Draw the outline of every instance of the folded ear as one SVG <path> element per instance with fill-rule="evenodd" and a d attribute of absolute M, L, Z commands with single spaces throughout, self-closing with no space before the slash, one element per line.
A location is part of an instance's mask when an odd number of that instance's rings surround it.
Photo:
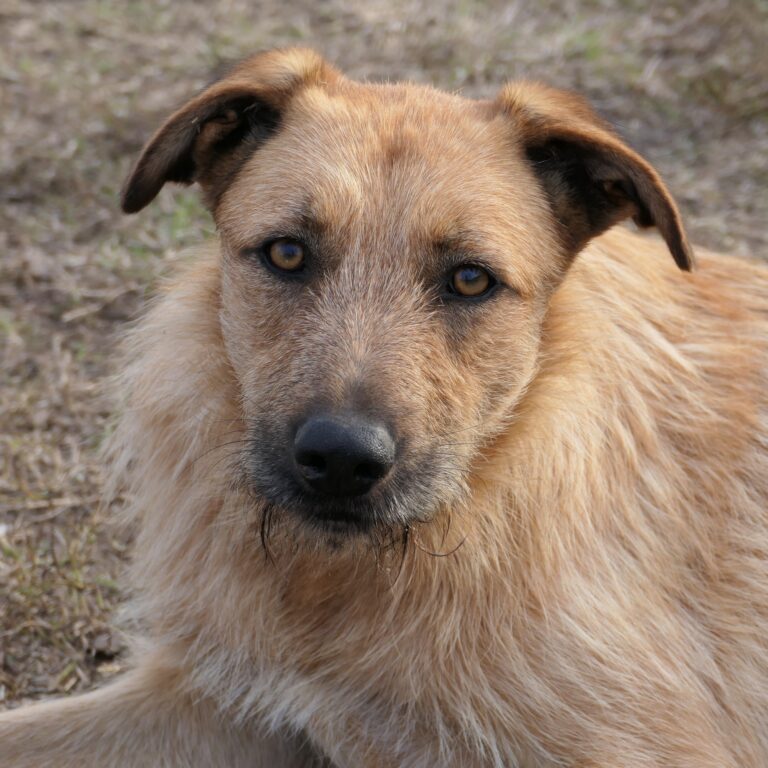
<path fill-rule="evenodd" d="M 137 212 L 151 202 L 167 181 L 185 183 L 200 182 L 209 205 L 213 205 L 242 160 L 269 137 L 279 126 L 282 112 L 293 95 L 305 85 L 329 83 L 340 75 L 314 51 L 306 49 L 284 49 L 256 55 L 241 62 L 222 79 L 212 85 L 169 117 L 148 142 L 123 187 L 121 198 L 122 210 L 127 213 Z"/>
<path fill-rule="evenodd" d="M 535 83 L 522 82 L 507 84 L 497 100 L 505 114 L 513 120 L 528 158 L 548 197 L 565 246 L 571 256 L 577 254 L 588 241 L 623 219 L 630 217 L 641 227 L 657 226 L 677 264 L 684 271 L 693 267 L 693 253 L 688 243 L 679 212 L 668 190 L 653 167 L 623 143 L 579 96 Z"/>

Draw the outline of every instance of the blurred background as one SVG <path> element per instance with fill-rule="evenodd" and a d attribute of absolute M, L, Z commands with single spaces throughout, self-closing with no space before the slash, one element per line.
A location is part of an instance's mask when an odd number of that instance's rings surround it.
<path fill-rule="evenodd" d="M 214 231 L 194 189 L 165 189 L 152 206 L 133 218 L 118 213 L 118 189 L 142 143 L 165 115 L 205 84 L 222 62 L 275 46 L 310 44 L 354 78 L 424 81 L 471 96 L 492 96 L 506 79 L 526 76 L 584 92 L 627 140 L 660 170 L 677 198 L 694 242 L 707 247 L 768 259 L 768 0 L 670 0 L 548 0 L 507 2 L 463 0 L 271 0 L 184 1 L 0 0 L 0 708 L 49 694 L 84 689 L 117 672 L 123 663 L 123 641 L 111 623 L 130 537 L 110 523 L 110 510 L 99 510 L 101 475 L 97 451 L 109 424 L 108 400 L 100 392 L 115 340 L 182 249 Z"/>

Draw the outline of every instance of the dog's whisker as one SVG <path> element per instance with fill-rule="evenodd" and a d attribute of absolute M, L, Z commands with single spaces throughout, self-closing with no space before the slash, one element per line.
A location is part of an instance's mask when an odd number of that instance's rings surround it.
<path fill-rule="evenodd" d="M 230 441 L 212 446 L 207 449 L 190 462 L 190 466 L 193 467 L 200 461 L 212 453 L 234 445 L 243 445 L 249 442 L 246 438 Z"/>
<path fill-rule="evenodd" d="M 275 561 L 270 548 L 269 541 L 272 528 L 272 518 L 274 510 L 273 506 L 268 504 L 264 506 L 261 517 L 260 534 L 261 542 L 265 557 L 270 565 L 274 565 Z"/>
<path fill-rule="evenodd" d="M 231 459 L 232 463 L 231 468 L 236 469 L 238 464 L 242 462 L 243 452 L 240 450 L 233 450 L 217 459 L 208 469 L 208 474 L 210 475 L 223 464 Z"/>
<path fill-rule="evenodd" d="M 467 539 L 466 534 L 455 547 L 446 552 L 434 552 L 423 547 L 414 536 L 414 545 L 422 552 L 432 557 L 439 558 L 449 557 L 455 554 L 465 543 Z"/>
<path fill-rule="evenodd" d="M 437 439 L 449 437 L 471 431 L 478 431 L 483 427 L 487 426 L 484 421 L 480 420 L 477 422 L 461 428 L 454 428 L 441 432 L 436 432 L 435 436 Z"/>

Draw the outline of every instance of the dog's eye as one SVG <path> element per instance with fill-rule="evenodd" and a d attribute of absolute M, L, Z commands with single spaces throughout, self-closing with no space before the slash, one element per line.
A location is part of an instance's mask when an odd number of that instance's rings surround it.
<path fill-rule="evenodd" d="M 470 264 L 464 264 L 454 269 L 450 275 L 448 285 L 449 292 L 460 297 L 471 298 L 479 298 L 490 292 L 496 284 L 495 278 L 484 268 Z"/>
<path fill-rule="evenodd" d="M 305 262 L 305 249 L 302 244 L 294 240 L 282 238 L 273 241 L 265 246 L 264 251 L 264 257 L 270 267 L 280 272 L 289 273 L 295 273 L 299 272 L 303 269 Z"/>

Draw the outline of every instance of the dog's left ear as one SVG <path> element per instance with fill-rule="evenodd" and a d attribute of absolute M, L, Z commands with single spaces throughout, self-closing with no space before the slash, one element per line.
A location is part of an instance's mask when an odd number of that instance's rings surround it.
<path fill-rule="evenodd" d="M 690 270 L 693 265 L 693 255 L 684 230 L 679 212 L 667 188 L 653 167 L 623 143 L 579 96 L 535 83 L 519 82 L 506 85 L 496 103 L 513 122 L 528 159 L 548 198 L 564 244 L 569 256 L 574 256 L 593 238 L 620 221 L 631 216 L 637 225 L 642 227 L 657 226 L 680 270 Z"/>
<path fill-rule="evenodd" d="M 309 49 L 291 48 L 257 54 L 240 63 L 226 76 L 209 87 L 170 116 L 147 143 L 122 189 L 121 204 L 124 213 L 137 212 L 151 202 L 166 182 L 190 183 L 199 182 L 209 205 L 213 205 L 243 159 L 268 138 L 278 128 L 282 114 L 292 97 L 303 87 L 310 85 L 326 85 L 341 76 L 315 52 Z"/>

